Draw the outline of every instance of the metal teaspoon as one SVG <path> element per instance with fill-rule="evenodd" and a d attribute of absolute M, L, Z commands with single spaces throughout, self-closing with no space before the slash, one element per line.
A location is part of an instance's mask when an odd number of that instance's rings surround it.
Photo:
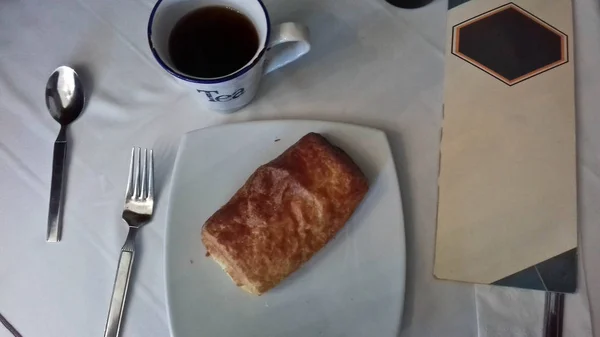
<path fill-rule="evenodd" d="M 64 170 L 67 150 L 67 126 L 75 120 L 81 113 L 83 109 L 85 98 L 82 84 L 77 74 L 72 68 L 65 66 L 59 66 L 51 75 L 46 85 L 45 96 L 46 105 L 51 115 L 61 126 L 59 133 L 54 145 L 50 198 L 48 220 L 47 236 L 46 242 L 59 242 L 61 238 L 62 224 L 62 207 Z"/>

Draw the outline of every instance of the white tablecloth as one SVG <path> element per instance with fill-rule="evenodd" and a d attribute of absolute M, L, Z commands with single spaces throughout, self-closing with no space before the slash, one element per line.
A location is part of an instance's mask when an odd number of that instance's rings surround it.
<path fill-rule="evenodd" d="M 127 230 L 120 219 L 130 150 L 133 145 L 155 148 L 157 181 L 160 193 L 154 221 L 140 232 L 137 264 L 124 325 L 124 337 L 156 337 L 169 335 L 165 304 L 163 265 L 163 246 L 169 178 L 179 136 L 186 131 L 216 124 L 250 120 L 286 118 L 317 119 L 350 122 L 379 128 L 387 132 L 396 160 L 406 216 L 408 262 L 405 312 L 401 336 L 425 337 L 430 336 L 465 337 L 478 335 L 477 308 L 483 310 L 481 293 L 488 290 L 465 284 L 433 280 L 432 271 L 443 82 L 443 52 L 447 2 L 438 0 L 426 8 L 414 11 L 399 10 L 379 0 L 266 0 L 273 22 L 294 20 L 307 24 L 312 32 L 312 52 L 305 58 L 266 77 L 254 104 L 230 116 L 201 110 L 198 95 L 181 86 L 156 65 L 147 47 L 146 22 L 154 0 L 2 0 L 0 8 L 0 312 L 26 337 L 65 337 L 100 336 L 103 330 L 119 251 Z M 581 251 L 592 311 L 594 325 L 600 329 L 600 269 L 595 267 L 600 259 L 600 80 L 600 10 L 597 0 L 575 0 L 576 40 Z M 53 143 L 59 128 L 46 111 L 43 96 L 46 78 L 60 64 L 74 65 L 83 76 L 90 94 L 86 111 L 70 130 L 70 164 L 65 207 L 63 242 L 47 245 L 45 238 Z M 567 298 L 567 312 L 588 313 L 586 296 Z M 0 327 L 0 337 L 9 333 Z"/>

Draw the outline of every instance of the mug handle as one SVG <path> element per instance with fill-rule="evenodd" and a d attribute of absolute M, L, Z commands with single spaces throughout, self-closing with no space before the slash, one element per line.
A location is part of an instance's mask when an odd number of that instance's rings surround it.
<path fill-rule="evenodd" d="M 264 73 L 267 74 L 296 60 L 310 51 L 309 32 L 307 27 L 303 25 L 291 22 L 286 22 L 272 28 L 272 35 L 267 50 L 267 59 L 265 60 Z M 274 47 L 280 44 L 287 44 L 274 51 L 270 51 Z"/>

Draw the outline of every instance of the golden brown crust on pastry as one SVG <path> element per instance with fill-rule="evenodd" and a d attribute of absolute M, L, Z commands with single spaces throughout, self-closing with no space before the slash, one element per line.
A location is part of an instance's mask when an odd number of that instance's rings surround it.
<path fill-rule="evenodd" d="M 251 293 L 259 295 L 269 290 L 300 267 L 336 235 L 350 217 L 368 190 L 368 181 L 358 167 L 346 153 L 331 144 L 318 133 L 309 133 L 274 160 L 258 168 L 229 201 L 207 220 L 202 229 L 202 240 L 210 256 L 218 262 L 238 286 Z"/>

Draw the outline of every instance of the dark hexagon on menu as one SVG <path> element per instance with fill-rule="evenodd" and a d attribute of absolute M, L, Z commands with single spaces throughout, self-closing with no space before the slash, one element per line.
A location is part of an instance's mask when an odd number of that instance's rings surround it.
<path fill-rule="evenodd" d="M 513 3 L 508 3 L 458 24 L 453 27 L 452 54 L 479 68 L 510 86 L 525 80 L 568 62 L 568 45 L 567 36 L 559 30 Z"/>

